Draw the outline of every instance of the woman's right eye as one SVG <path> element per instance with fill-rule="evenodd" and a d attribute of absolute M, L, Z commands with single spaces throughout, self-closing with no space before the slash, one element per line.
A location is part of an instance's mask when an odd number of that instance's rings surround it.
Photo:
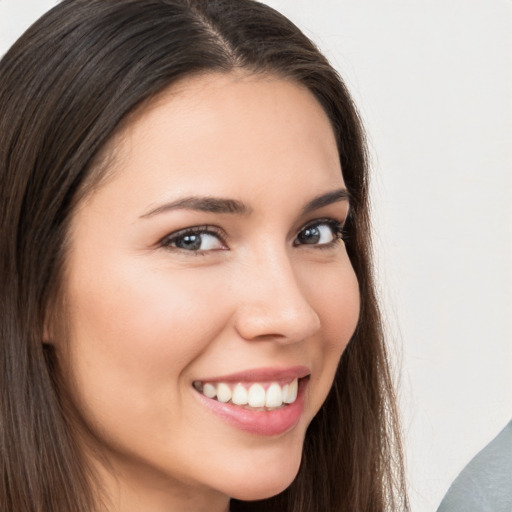
<path fill-rule="evenodd" d="M 218 234 L 212 231 L 208 228 L 204 227 L 205 228 L 198 228 L 183 230 L 179 232 L 171 234 L 161 241 L 161 245 L 166 248 L 175 248 L 180 250 L 199 253 L 202 252 L 227 249 L 225 245 Z"/>

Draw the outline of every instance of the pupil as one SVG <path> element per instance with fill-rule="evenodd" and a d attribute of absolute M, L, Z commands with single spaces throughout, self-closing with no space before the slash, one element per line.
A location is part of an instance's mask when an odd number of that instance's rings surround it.
<path fill-rule="evenodd" d="M 317 243 L 320 239 L 320 232 L 318 228 L 314 227 L 312 228 L 308 228 L 303 231 L 299 236 L 299 240 L 303 243 L 308 244 L 313 244 Z"/>
<path fill-rule="evenodd" d="M 199 250 L 201 243 L 201 237 L 198 235 L 185 235 L 176 241 L 176 246 L 183 249 L 194 250 Z"/>

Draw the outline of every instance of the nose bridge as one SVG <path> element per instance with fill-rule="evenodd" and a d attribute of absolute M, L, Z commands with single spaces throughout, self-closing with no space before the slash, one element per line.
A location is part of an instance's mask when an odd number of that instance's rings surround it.
<path fill-rule="evenodd" d="M 247 263 L 246 272 L 242 281 L 243 291 L 238 308 L 237 327 L 241 335 L 247 339 L 267 339 L 271 337 L 282 342 L 296 342 L 311 336 L 319 329 L 320 325 L 319 317 L 310 303 L 306 294 L 299 280 L 290 255 L 285 247 L 281 248 L 266 246 L 264 250 L 254 253 Z"/>

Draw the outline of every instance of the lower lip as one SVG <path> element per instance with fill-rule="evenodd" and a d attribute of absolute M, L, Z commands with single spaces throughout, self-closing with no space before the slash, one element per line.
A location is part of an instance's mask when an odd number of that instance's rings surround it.
<path fill-rule="evenodd" d="M 307 379 L 300 379 L 297 398 L 294 402 L 281 408 L 269 411 L 254 411 L 240 407 L 230 403 L 223 403 L 213 399 L 210 399 L 196 391 L 196 394 L 204 405 L 205 405 L 214 413 L 230 424 L 241 430 L 254 434 L 265 436 L 273 436 L 285 433 L 294 428 L 298 423 L 302 414 L 304 406 L 304 396 L 307 383 Z"/>

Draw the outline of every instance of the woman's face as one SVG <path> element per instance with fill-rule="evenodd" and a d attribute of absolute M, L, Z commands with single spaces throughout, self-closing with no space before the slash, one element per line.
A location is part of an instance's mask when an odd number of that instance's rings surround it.
<path fill-rule="evenodd" d="M 331 387 L 338 361 L 354 331 L 359 315 L 358 283 L 339 233 L 349 209 L 333 132 L 325 113 L 309 91 L 291 82 L 267 76 L 212 74 L 187 80 L 165 92 L 138 113 L 115 139 L 111 176 L 77 208 L 72 222 L 65 283 L 67 340 L 54 341 L 66 383 L 88 438 L 104 457 L 97 463 L 116 510 L 168 510 L 171 503 L 187 503 L 182 510 L 224 510 L 228 496 L 254 500 L 278 493 L 289 485 L 298 471 L 305 432 Z"/>

